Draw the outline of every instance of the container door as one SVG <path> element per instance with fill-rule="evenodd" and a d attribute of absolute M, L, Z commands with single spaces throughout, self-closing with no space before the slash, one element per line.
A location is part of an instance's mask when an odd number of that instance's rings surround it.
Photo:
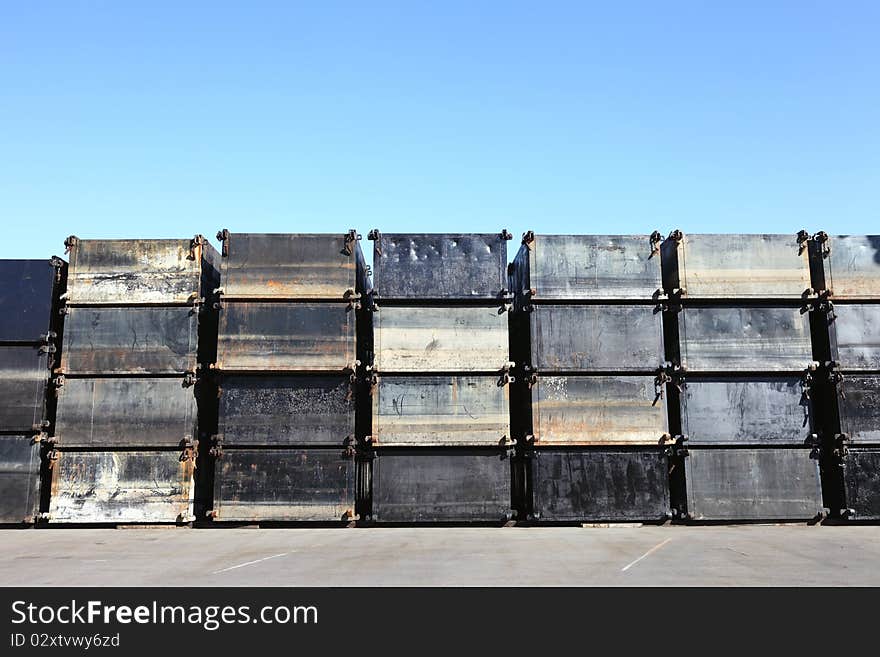
<path fill-rule="evenodd" d="M 834 306 L 834 317 L 830 323 L 832 351 L 834 358 L 844 371 L 880 370 L 880 304 L 849 304 L 839 303 Z"/>
<path fill-rule="evenodd" d="M 45 404 L 49 374 L 48 354 L 38 346 L 5 346 L 0 346 L 0 431 L 27 432 L 34 431 L 45 418 Z"/>
<path fill-rule="evenodd" d="M 851 440 L 862 443 L 873 443 L 880 444 L 880 374 L 850 374 L 845 376 L 842 383 L 838 385 L 837 393 L 842 431 L 848 434 Z"/>
<path fill-rule="evenodd" d="M 40 444 L 33 441 L 33 434 L 29 433 L 22 435 L 0 435 L 0 523 L 33 523 L 39 510 L 40 488 Z"/>
<path fill-rule="evenodd" d="M 847 504 L 850 517 L 856 520 L 875 520 L 880 519 L 880 447 L 863 448 L 857 447 L 850 447 L 844 461 L 844 480 Z"/>
<path fill-rule="evenodd" d="M 57 270 L 50 260 L 0 260 L 0 307 L 3 311 L 0 315 L 0 341 L 37 342 L 49 331 L 52 319 L 51 315 Z"/>
<path fill-rule="evenodd" d="M 830 241 L 830 256 L 824 260 L 828 286 L 833 291 L 833 298 L 837 300 L 848 299 L 880 299 L 880 234 L 869 236 L 834 236 Z"/>

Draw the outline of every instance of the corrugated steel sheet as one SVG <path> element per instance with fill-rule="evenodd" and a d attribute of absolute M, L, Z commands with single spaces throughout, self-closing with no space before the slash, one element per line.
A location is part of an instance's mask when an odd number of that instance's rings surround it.
<path fill-rule="evenodd" d="M 830 254 L 825 260 L 826 283 L 833 293 L 834 299 L 865 299 L 880 300 L 880 235 L 860 236 L 844 235 L 830 237 Z"/>
<path fill-rule="evenodd" d="M 56 291 L 56 281 L 62 261 L 56 259 L 54 262 L 49 260 L 0 260 L 0 307 L 3 311 L 0 315 L 0 341 L 37 342 L 50 331 L 53 320 L 52 313 L 53 298 Z"/>
<path fill-rule="evenodd" d="M 45 419 L 45 404 L 49 374 L 48 355 L 38 346 L 19 346 L 1 345 L 0 350 L 0 431 L 25 432 L 31 431 Z"/>
<path fill-rule="evenodd" d="M 20 435 L 0 435 L 0 523 L 33 523 L 39 510 L 40 490 L 40 444 L 34 442 L 32 433 Z"/>
<path fill-rule="evenodd" d="M 861 304 L 839 303 L 834 306 L 834 315 L 829 325 L 833 357 L 844 371 L 880 371 L 880 304 Z"/>

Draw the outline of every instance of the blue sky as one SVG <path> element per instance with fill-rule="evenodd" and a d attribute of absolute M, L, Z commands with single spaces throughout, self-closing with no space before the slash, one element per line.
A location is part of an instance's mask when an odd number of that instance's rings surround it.
<path fill-rule="evenodd" d="M 880 232 L 880 3 L 872 2 L 451 2 L 58 2 L 3 3 L 0 24 L 0 257 L 44 257 L 61 252 L 66 234 L 88 237 L 185 237 L 226 227 L 239 232 L 330 232 L 377 227 L 386 232 L 533 230 L 545 233 L 623 233 L 680 228 L 688 232 Z"/>

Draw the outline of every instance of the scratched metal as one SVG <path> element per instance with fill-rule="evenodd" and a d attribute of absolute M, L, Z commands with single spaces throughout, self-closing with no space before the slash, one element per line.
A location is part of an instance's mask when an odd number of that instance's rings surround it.
<path fill-rule="evenodd" d="M 829 325 L 833 358 L 844 371 L 880 371 L 880 304 L 861 304 L 839 303 L 834 306 L 834 315 Z"/>
<path fill-rule="evenodd" d="M 659 395 L 654 376 L 550 376 L 540 375 L 532 388 L 533 433 L 536 445 L 616 445 L 635 444 L 656 445 L 664 442 L 663 436 L 668 433 L 666 394 Z"/>
<path fill-rule="evenodd" d="M 856 520 L 880 520 L 880 448 L 874 447 L 854 447 L 849 449 L 844 461 L 844 482 L 847 508 L 850 509 L 850 517 Z"/>
<path fill-rule="evenodd" d="M 384 306 L 374 314 L 375 368 L 382 372 L 429 372 L 434 371 L 499 372 L 509 361 L 508 317 L 496 307 L 421 307 Z"/>
<path fill-rule="evenodd" d="M 830 253 L 825 260 L 825 270 L 828 286 L 832 290 L 834 299 L 851 299 L 880 300 L 880 235 L 868 236 L 834 236 L 829 239 Z"/>
<path fill-rule="evenodd" d="M 355 310 L 345 303 L 295 302 L 230 302 L 225 304 L 220 313 L 217 367 L 227 371 L 341 371 L 356 361 L 356 323 Z"/>
<path fill-rule="evenodd" d="M 49 260 L 0 260 L 0 330 L 0 341 L 36 342 L 49 331 L 53 322 L 52 311 L 53 299 L 56 292 L 56 276 L 58 271 Z"/>
<path fill-rule="evenodd" d="M 685 460 L 689 515 L 696 520 L 807 520 L 817 516 L 823 508 L 818 461 L 810 458 L 811 449 L 805 448 L 774 448 L 691 448 Z"/>
<path fill-rule="evenodd" d="M 511 457 L 506 449 L 442 449 L 422 447 L 379 450 L 373 463 L 373 518 L 381 522 L 447 522 L 503 521 L 512 518 L 511 483 Z"/>
<path fill-rule="evenodd" d="M 33 523 L 39 510 L 40 488 L 40 445 L 34 442 L 32 432 L 21 435 L 0 435 L 0 523 Z"/>
<path fill-rule="evenodd" d="M 183 458 L 180 450 L 162 451 L 147 450 L 143 451 L 62 451 L 52 470 L 52 487 L 49 510 L 51 523 L 122 523 L 185 522 L 191 520 L 193 497 L 193 459 Z"/>
<path fill-rule="evenodd" d="M 355 459 L 340 448 L 332 449 L 225 449 L 215 466 L 214 495 L 214 510 L 218 521 L 338 521 L 355 519 Z"/>
<path fill-rule="evenodd" d="M 177 447 L 196 438 L 196 411 L 195 386 L 184 387 L 180 378 L 67 378 L 59 390 L 55 433 L 58 443 L 64 447 L 127 447 Z"/>
<path fill-rule="evenodd" d="M 804 371 L 813 360 L 809 318 L 809 313 L 802 313 L 800 308 L 744 306 L 720 306 L 716 307 L 685 307 L 679 315 L 680 339 L 682 364 L 691 372 L 708 371 L 773 371 Z"/>
<path fill-rule="evenodd" d="M 653 372 L 664 362 L 662 315 L 650 305 L 535 305 L 530 313 L 531 337 L 531 364 L 541 372 L 582 371 Z"/>
<path fill-rule="evenodd" d="M 372 437 L 374 444 L 385 446 L 420 445 L 472 445 L 498 445 L 511 437 L 510 422 L 509 385 L 500 385 L 498 376 L 392 376 L 382 375 L 372 390 Z"/>
<path fill-rule="evenodd" d="M 23 432 L 31 431 L 45 419 L 45 405 L 49 375 L 48 355 L 41 352 L 39 346 L 19 346 L 1 345 L 0 350 L 0 431 Z"/>
<path fill-rule="evenodd" d="M 735 377 L 689 377 L 680 398 L 683 430 L 689 438 L 688 445 L 720 445 L 775 444 L 804 445 L 813 431 L 813 401 L 804 395 L 801 376 L 772 377 L 751 375 Z"/>
<path fill-rule="evenodd" d="M 668 473 L 668 459 L 662 447 L 638 449 L 570 449 L 546 448 L 535 450 L 531 460 L 533 513 L 538 520 L 555 521 L 653 521 L 666 519 L 670 513 Z"/>
<path fill-rule="evenodd" d="M 347 242 L 344 234 L 278 234 L 230 233 L 225 242 L 226 255 L 222 260 L 222 287 L 226 298 L 270 299 L 343 299 L 347 291 L 363 291 L 362 279 L 358 280 L 356 267 L 360 242 Z"/>
<path fill-rule="evenodd" d="M 500 234 L 383 234 L 374 243 L 374 284 L 381 299 L 497 299 L 506 288 L 507 242 Z"/>
<path fill-rule="evenodd" d="M 686 234 L 679 248 L 678 256 L 680 281 L 678 287 L 684 290 L 683 296 L 693 299 L 800 299 L 811 286 L 807 244 L 799 244 L 796 235 L 774 235 L 766 234 L 744 235 L 709 234 Z"/>
<path fill-rule="evenodd" d="M 149 374 L 180 373 L 195 370 L 197 362 L 198 334 L 198 313 L 192 308 L 184 306 L 165 307 L 71 307 L 65 321 L 64 346 L 61 359 L 61 367 L 64 372 L 86 375 L 116 373 Z"/>
<path fill-rule="evenodd" d="M 845 376 L 843 381 L 837 387 L 838 406 L 840 414 L 841 428 L 844 433 L 848 434 L 851 440 L 862 443 L 875 443 L 880 445 L 880 374 L 850 374 Z"/>
<path fill-rule="evenodd" d="M 219 428 L 223 446 L 242 446 L 323 445 L 340 447 L 355 434 L 355 386 L 347 375 L 296 375 L 274 376 L 249 375 L 233 376 L 223 376 L 219 401 Z"/>

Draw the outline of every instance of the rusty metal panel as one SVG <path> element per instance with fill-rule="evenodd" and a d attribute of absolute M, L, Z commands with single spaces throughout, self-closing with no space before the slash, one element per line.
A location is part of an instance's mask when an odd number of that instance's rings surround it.
<path fill-rule="evenodd" d="M 345 303 L 277 302 L 230 302 L 224 304 L 220 314 L 217 367 L 227 371 L 340 371 L 352 367 L 356 359 L 356 323 L 355 310 Z"/>
<path fill-rule="evenodd" d="M 689 515 L 696 520 L 781 520 L 812 519 L 823 510 L 818 461 L 811 458 L 811 449 L 802 448 L 691 448 L 685 460 Z"/>
<path fill-rule="evenodd" d="M 201 282 L 204 249 L 214 250 L 203 238 L 191 240 L 158 239 L 130 240 L 83 240 L 68 237 L 70 260 L 68 274 L 68 304 L 178 304 L 191 303 L 202 295 Z"/>
<path fill-rule="evenodd" d="M 195 370 L 197 362 L 198 332 L 198 314 L 195 309 L 184 306 L 166 307 L 70 307 L 65 322 L 64 345 L 60 366 L 64 372 L 87 375 L 113 373 L 148 374 L 180 373 Z"/>
<path fill-rule="evenodd" d="M 58 443 L 64 447 L 127 447 L 182 447 L 196 438 L 196 401 L 193 386 L 184 386 L 181 378 L 67 378 L 59 390 L 55 433 Z"/>
<path fill-rule="evenodd" d="M 850 447 L 844 459 L 844 483 L 846 494 L 846 503 L 849 510 L 848 516 L 856 520 L 880 520 L 880 447 L 865 448 Z"/>
<path fill-rule="evenodd" d="M 50 502 L 50 523 L 185 522 L 192 519 L 193 486 L 193 459 L 182 457 L 180 450 L 168 451 L 61 451 L 52 468 L 52 488 Z"/>
<path fill-rule="evenodd" d="M 34 342 L 38 341 L 49 332 L 52 324 L 52 310 L 58 267 L 49 260 L 0 260 L 0 331 L 0 341 Z"/>
<path fill-rule="evenodd" d="M 829 324 L 833 357 L 844 371 L 880 371 L 880 304 L 859 304 L 839 303 L 834 306 L 833 318 Z"/>
<path fill-rule="evenodd" d="M 682 364 L 689 372 L 724 371 L 803 371 L 813 362 L 809 315 L 798 308 L 759 306 L 717 306 L 713 307 L 684 307 L 679 315 L 681 355 Z"/>
<path fill-rule="evenodd" d="M 683 432 L 689 437 L 689 445 L 716 445 L 777 444 L 804 445 L 813 431 L 813 402 L 804 392 L 804 378 L 800 376 L 778 376 L 755 375 L 734 377 L 688 377 L 680 397 Z"/>
<path fill-rule="evenodd" d="M 386 376 L 382 375 L 372 390 L 372 439 L 374 444 L 383 446 L 428 445 L 471 446 L 504 444 L 511 436 L 510 426 L 509 385 L 501 385 L 498 376 Z"/>
<path fill-rule="evenodd" d="M 752 235 L 689 234 L 684 236 L 678 254 L 680 282 L 683 296 L 694 299 L 800 299 L 811 286 L 807 244 L 795 235 L 756 234 Z"/>
<path fill-rule="evenodd" d="M 658 383 L 654 376 L 603 376 L 591 375 L 569 376 L 554 376 L 540 375 L 532 388 L 533 431 L 536 445 L 618 445 L 633 444 L 656 445 L 665 443 L 664 437 L 668 432 L 666 395 L 661 393 L 665 384 Z"/>
<path fill-rule="evenodd" d="M 512 517 L 511 502 L 511 457 L 507 450 L 487 449 L 394 448 L 379 451 L 373 463 L 373 517 L 380 522 L 504 521 Z"/>
<path fill-rule="evenodd" d="M 383 306 L 374 316 L 375 368 L 382 372 L 478 371 L 497 372 L 503 369 L 509 361 L 508 315 L 495 307 L 415 307 Z"/>
<path fill-rule="evenodd" d="M 533 298 L 537 300 L 597 300 L 602 299 L 651 300 L 657 298 L 662 290 L 659 241 L 652 241 L 651 235 L 536 235 L 530 244 L 530 282 L 526 287 L 534 290 Z"/>
<path fill-rule="evenodd" d="M 863 443 L 875 443 L 880 444 L 880 374 L 848 374 L 837 387 L 837 394 L 841 425 L 841 430 L 848 435 L 851 440 Z"/>
<path fill-rule="evenodd" d="M 29 433 L 24 435 L 0 435 L 0 523 L 33 523 L 39 510 L 40 488 L 40 444 L 33 441 L 33 435 Z"/>
<path fill-rule="evenodd" d="M 375 238 L 373 267 L 376 290 L 382 299 L 498 299 L 506 289 L 507 251 L 507 238 L 500 234 L 379 234 L 371 233 L 371 238 Z"/>
<path fill-rule="evenodd" d="M 38 346 L 18 346 L 2 345 L 0 349 L 0 431 L 31 431 L 45 419 L 45 406 L 47 387 L 49 376 L 48 354 Z"/>
<path fill-rule="evenodd" d="M 243 375 L 223 377 L 219 402 L 219 429 L 224 446 L 269 446 L 298 445 L 305 446 L 324 445 L 342 447 L 348 439 L 353 441 L 355 432 L 355 388 L 348 375 L 292 375 L 278 376 Z"/>
<path fill-rule="evenodd" d="M 338 521 L 355 519 L 355 459 L 342 449 L 225 449 L 215 467 L 214 506 L 217 521 Z"/>
<path fill-rule="evenodd" d="M 825 265 L 828 287 L 832 290 L 834 299 L 851 299 L 880 300 L 880 235 L 868 236 L 833 236 L 830 240 L 830 254 L 825 260 Z"/>
<path fill-rule="evenodd" d="M 671 513 L 668 477 L 668 459 L 662 447 L 639 449 L 537 449 L 532 456 L 533 514 L 538 520 L 555 521 L 653 521 L 666 519 Z"/>
<path fill-rule="evenodd" d="M 224 297 L 228 299 L 343 299 L 348 294 L 361 290 L 356 278 L 357 251 L 361 248 L 353 234 L 281 234 L 225 233 L 222 267 L 222 284 Z"/>
<path fill-rule="evenodd" d="M 662 315 L 651 305 L 542 305 L 534 305 L 530 313 L 532 366 L 541 372 L 583 371 L 654 372 L 664 361 Z"/>

